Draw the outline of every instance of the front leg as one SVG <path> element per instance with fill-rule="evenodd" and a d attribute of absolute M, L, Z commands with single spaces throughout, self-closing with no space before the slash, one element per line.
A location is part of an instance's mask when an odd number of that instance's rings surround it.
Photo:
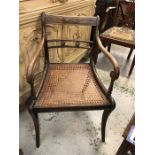
<path fill-rule="evenodd" d="M 102 116 L 101 129 L 102 142 L 105 142 L 105 136 L 106 128 L 107 120 L 110 114 L 115 108 L 115 102 L 111 105 L 113 106 L 109 109 L 105 109 Z"/>
<path fill-rule="evenodd" d="M 36 147 L 38 148 L 40 145 L 40 135 L 39 122 L 38 113 L 34 113 L 32 109 L 29 109 L 29 112 L 32 118 L 34 124 L 36 137 Z"/>

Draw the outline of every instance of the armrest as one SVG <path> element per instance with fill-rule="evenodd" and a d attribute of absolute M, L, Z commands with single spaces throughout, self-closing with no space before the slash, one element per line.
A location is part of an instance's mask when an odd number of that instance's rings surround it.
<path fill-rule="evenodd" d="M 120 72 L 120 68 L 117 61 L 116 60 L 112 55 L 111 53 L 107 51 L 105 47 L 103 46 L 100 37 L 99 39 L 99 35 L 97 38 L 97 42 L 98 46 L 101 51 L 109 60 L 112 64 L 113 66 L 113 71 L 110 72 L 111 82 L 108 89 L 108 93 L 110 96 L 113 88 L 113 85 L 115 80 L 118 79 Z"/>
<path fill-rule="evenodd" d="M 120 1 L 120 3 L 124 3 L 128 4 L 129 3 L 135 3 L 135 1 L 133 0 L 122 0 L 124 1 Z"/>
<path fill-rule="evenodd" d="M 100 29 L 100 32 L 103 32 L 105 29 L 109 16 L 112 11 L 116 9 L 116 7 L 114 6 L 109 6 L 111 7 L 107 7 L 106 10 L 106 14 L 103 22 Z"/>
<path fill-rule="evenodd" d="M 34 77 L 33 73 L 34 67 L 36 63 L 36 61 L 42 49 L 44 44 L 45 38 L 43 37 L 40 42 L 39 45 L 39 46 L 36 52 L 30 61 L 30 62 L 27 68 L 27 72 L 26 75 L 27 81 L 31 86 L 31 94 L 35 95 L 34 94 L 34 86 L 33 85 L 34 81 Z"/>

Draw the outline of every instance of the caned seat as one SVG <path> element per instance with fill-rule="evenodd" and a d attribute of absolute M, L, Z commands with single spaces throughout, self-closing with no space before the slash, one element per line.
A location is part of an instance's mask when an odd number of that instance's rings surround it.
<path fill-rule="evenodd" d="M 114 26 L 110 28 L 105 31 L 106 32 L 101 33 L 101 38 L 104 37 L 102 38 L 106 39 L 104 38 L 109 39 L 113 40 L 112 39 L 117 41 L 118 42 L 123 42 L 130 45 L 134 46 L 135 42 L 135 31 L 127 27 L 120 27 Z"/>
<path fill-rule="evenodd" d="M 84 106 L 102 106 L 110 104 L 105 96 L 99 87 L 91 69 L 91 66 L 88 64 L 53 64 L 49 66 L 49 68 L 48 73 L 43 87 L 39 95 L 36 104 L 33 106 L 39 108 L 39 107 L 50 108 L 59 108 L 73 106 L 71 107 Z"/>

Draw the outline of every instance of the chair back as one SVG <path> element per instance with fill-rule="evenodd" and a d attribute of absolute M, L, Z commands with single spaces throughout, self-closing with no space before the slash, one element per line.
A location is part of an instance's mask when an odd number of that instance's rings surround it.
<path fill-rule="evenodd" d="M 114 21 L 114 25 L 120 26 L 124 26 L 134 29 L 135 25 L 135 1 L 133 0 L 128 0 L 130 1 L 124 0 L 116 0 L 119 2 L 115 5 L 117 5 L 117 8 L 115 12 Z"/>
<path fill-rule="evenodd" d="M 63 25 L 65 24 L 70 25 L 76 25 L 96 27 L 95 32 L 94 32 L 95 34 L 98 28 L 99 22 L 99 17 L 91 17 L 71 16 L 52 15 L 47 15 L 49 14 L 42 13 L 41 17 L 42 19 L 42 31 L 46 38 L 47 46 L 48 49 L 53 48 L 78 48 L 89 49 L 96 37 L 93 38 L 93 41 L 87 40 L 89 41 L 84 40 L 68 39 L 47 39 L 46 26 L 50 24 Z M 48 43 L 54 43 L 55 41 L 56 45 L 48 45 Z M 71 45 L 68 45 L 68 43 L 71 43 Z"/>

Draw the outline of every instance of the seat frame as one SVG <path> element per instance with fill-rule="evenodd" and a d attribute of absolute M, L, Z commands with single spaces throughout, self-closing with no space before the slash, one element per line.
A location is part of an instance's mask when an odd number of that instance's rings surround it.
<path fill-rule="evenodd" d="M 36 147 L 40 147 L 40 137 L 39 118 L 38 113 L 51 112 L 72 111 L 100 110 L 104 110 L 104 112 L 102 116 L 101 131 L 102 139 L 103 143 L 105 140 L 105 131 L 107 119 L 111 112 L 114 110 L 115 106 L 115 102 L 112 96 L 111 95 L 113 88 L 114 82 L 119 76 L 119 66 L 117 62 L 113 56 L 104 48 L 99 37 L 99 33 L 98 29 L 99 23 L 99 17 L 76 17 L 49 15 L 42 13 L 41 16 L 42 33 L 42 37 L 38 48 L 34 56 L 31 58 L 29 66 L 27 68 L 27 81 L 30 85 L 31 89 L 31 93 L 28 104 L 28 110 L 32 117 L 34 124 L 36 135 Z M 84 106 L 72 107 L 74 106 L 69 107 L 43 108 L 37 108 L 34 106 L 37 99 L 44 84 L 47 74 L 48 70 L 48 66 L 52 63 L 49 62 L 49 53 L 48 49 L 51 48 L 82 48 L 89 49 L 91 48 L 90 58 L 90 62 L 89 63 L 92 69 L 95 78 L 103 94 L 104 93 L 105 94 L 107 98 L 110 103 L 110 105 L 104 106 Z M 78 24 L 83 25 L 94 26 L 95 28 L 94 32 L 95 36 L 93 40 L 94 41 L 87 41 L 89 42 L 84 41 L 74 40 L 47 40 L 46 28 L 46 24 L 50 24 L 48 23 L 65 24 Z M 108 89 L 106 89 L 99 78 L 95 67 L 97 60 L 99 50 L 101 50 L 103 54 L 107 57 L 112 64 L 113 66 L 113 71 L 110 72 L 110 76 L 111 78 L 110 83 Z M 42 78 L 39 87 L 37 91 L 35 91 L 34 82 L 34 74 L 33 74 L 36 62 L 43 48 L 44 50 L 44 70 Z M 55 42 L 53 41 L 59 42 L 62 44 L 59 46 L 49 46 L 48 48 L 48 42 Z M 64 43 L 69 41 L 70 43 L 70 41 L 75 42 L 75 46 L 68 46 Z M 80 44 L 81 42 L 87 44 L 88 46 L 81 46 Z M 92 48 L 88 45 L 92 44 Z"/>

